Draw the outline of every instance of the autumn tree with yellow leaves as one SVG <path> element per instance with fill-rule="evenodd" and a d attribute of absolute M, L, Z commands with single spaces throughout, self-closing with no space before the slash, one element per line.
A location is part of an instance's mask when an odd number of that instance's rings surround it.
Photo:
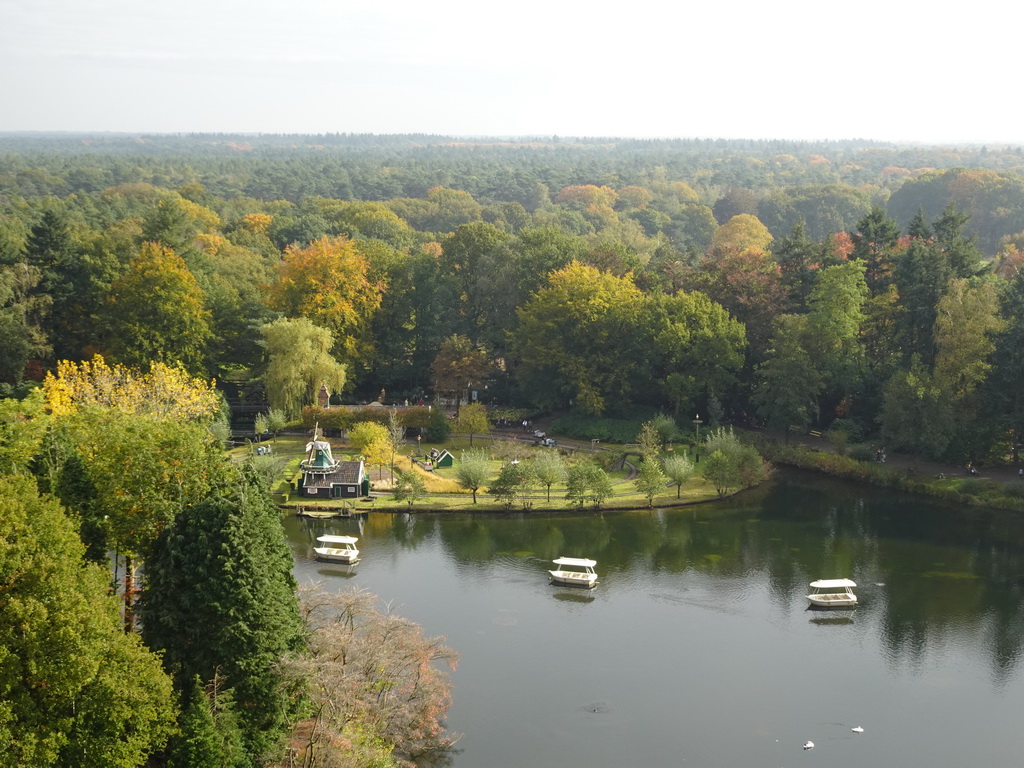
<path fill-rule="evenodd" d="M 193 377 L 182 370 L 154 362 L 147 373 L 119 365 L 110 366 L 100 355 L 84 363 L 59 362 L 56 374 L 48 374 L 42 388 L 57 427 L 66 433 L 95 493 L 96 516 L 103 521 L 104 535 L 110 547 L 126 557 L 126 625 L 131 626 L 133 562 L 144 557 L 157 537 L 184 505 L 202 498 L 223 479 L 224 459 L 222 449 L 209 427 L 220 411 L 220 397 L 212 383 Z M 65 468 L 59 458 L 51 473 L 57 477 Z M 62 499 L 75 511 L 75 499 Z"/>
<path fill-rule="evenodd" d="M 92 360 L 79 363 L 65 360 L 58 362 L 56 373 L 48 373 L 42 385 L 51 414 L 59 417 L 92 407 L 116 409 L 127 414 L 142 414 L 175 421 L 195 421 L 212 420 L 219 412 L 221 402 L 213 381 L 204 381 L 180 369 L 154 361 L 146 373 L 119 364 L 109 365 L 101 355 L 95 355 Z"/>
<path fill-rule="evenodd" d="M 268 288 L 268 304 L 291 318 L 305 318 L 320 327 L 330 330 L 333 335 L 336 353 L 347 362 L 364 357 L 371 317 L 381 304 L 383 285 L 370 279 L 368 261 L 356 242 L 344 236 L 321 238 L 302 248 L 293 245 L 286 248 L 283 260 L 278 268 L 277 280 Z"/>

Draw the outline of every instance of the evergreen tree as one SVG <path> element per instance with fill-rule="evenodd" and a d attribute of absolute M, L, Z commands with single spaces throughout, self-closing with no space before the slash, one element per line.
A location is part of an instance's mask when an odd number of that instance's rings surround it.
<path fill-rule="evenodd" d="M 194 677 L 192 686 L 188 691 L 179 721 L 180 733 L 172 742 L 169 764 L 170 768 L 221 768 L 225 765 L 222 758 L 220 739 L 217 732 L 213 713 L 199 677 Z"/>
<path fill-rule="evenodd" d="M 932 238 L 933 234 L 928 225 L 926 217 L 923 208 L 919 208 L 918 212 L 908 227 L 908 235 L 912 238 L 924 240 L 928 240 Z"/>
<path fill-rule="evenodd" d="M 147 242 L 159 243 L 184 257 L 194 250 L 193 244 L 199 231 L 197 224 L 189 215 L 187 204 L 179 199 L 167 198 L 160 201 L 146 213 L 142 221 L 142 238 Z"/>
<path fill-rule="evenodd" d="M 85 346 L 96 341 L 89 335 L 93 328 L 91 314 L 95 311 L 102 287 L 111 278 L 109 258 L 89 254 L 73 237 L 66 215 L 61 209 L 49 208 L 32 228 L 26 243 L 24 252 L 27 263 L 39 271 L 39 283 L 32 294 L 40 299 L 44 298 L 49 307 L 47 324 L 49 340 L 55 359 L 77 359 Z"/>
<path fill-rule="evenodd" d="M 76 249 L 65 214 L 53 208 L 48 208 L 37 223 L 32 227 L 25 245 L 25 256 L 28 263 L 40 269 L 42 274 L 42 282 L 41 287 L 44 292 L 52 294 L 63 281 L 61 277 L 65 267 L 74 257 Z"/>
<path fill-rule="evenodd" d="M 865 261 L 867 282 L 872 294 L 884 291 L 891 281 L 892 267 L 891 258 L 900 236 L 899 225 L 880 208 L 876 206 L 857 223 L 857 232 L 851 234 L 854 246 L 852 258 Z"/>
<path fill-rule="evenodd" d="M 213 697 L 209 696 L 197 675 L 185 695 L 179 723 L 179 734 L 171 741 L 168 768 L 243 768 L 247 763 L 232 699 L 230 693 L 217 691 L 214 683 Z"/>
<path fill-rule="evenodd" d="M 235 699 L 246 752 L 253 766 L 279 743 L 292 713 L 291 693 L 276 670 L 282 657 L 302 647 L 302 628 L 291 570 L 292 561 L 276 511 L 265 488 L 251 467 L 242 467 L 240 483 L 228 494 L 212 496 L 183 510 L 161 538 L 152 557 L 147 560 L 147 588 L 142 601 L 144 635 L 152 648 L 163 650 L 165 663 L 183 689 L 196 677 L 209 682 L 220 672 Z"/>
<path fill-rule="evenodd" d="M 781 270 L 783 284 L 788 293 L 789 311 L 799 311 L 804 307 L 814 281 L 814 277 L 821 250 L 820 246 L 807 237 L 804 220 L 800 219 L 793 227 L 789 235 L 778 239 L 772 243 L 772 253 Z"/>
<path fill-rule="evenodd" d="M 950 279 L 951 271 L 947 255 L 934 240 L 917 237 L 912 240 L 906 252 L 898 257 L 894 274 L 894 282 L 901 301 L 901 309 L 898 315 L 898 340 L 906 358 L 916 354 L 929 366 L 934 359 L 934 348 L 932 342 L 932 333 L 936 316 L 936 305 L 943 294 Z"/>
<path fill-rule="evenodd" d="M 940 248 L 944 251 L 953 277 L 969 278 L 981 273 L 984 255 L 978 247 L 975 236 L 969 236 L 964 232 L 971 216 L 967 213 L 956 209 L 954 203 L 950 202 L 941 215 L 934 223 L 935 238 Z"/>

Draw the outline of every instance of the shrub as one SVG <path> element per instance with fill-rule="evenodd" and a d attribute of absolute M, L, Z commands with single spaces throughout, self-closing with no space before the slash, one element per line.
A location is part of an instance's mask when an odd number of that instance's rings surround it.
<path fill-rule="evenodd" d="M 390 409 L 386 408 L 353 407 L 337 406 L 325 409 L 317 406 L 308 406 L 302 409 L 302 426 L 307 430 L 311 430 L 317 423 L 323 430 L 348 430 L 356 422 L 372 422 L 388 426 Z M 435 410 L 424 406 L 417 406 L 402 409 L 398 412 L 400 425 L 404 427 L 422 428 L 427 427 Z"/>
<path fill-rule="evenodd" d="M 424 431 L 424 436 L 428 442 L 437 443 L 442 443 L 446 441 L 450 435 L 452 430 L 452 426 L 445 413 L 442 408 L 435 408 L 430 415 L 429 421 Z"/>
<path fill-rule="evenodd" d="M 761 482 L 765 475 L 765 467 L 762 457 L 754 446 L 748 443 L 741 442 L 732 429 L 720 428 L 711 432 L 706 438 L 704 448 L 707 456 L 700 470 L 706 479 L 713 484 L 721 497 L 730 491 L 752 486 Z"/>
<path fill-rule="evenodd" d="M 439 666 L 446 662 L 453 670 L 458 655 L 442 643 L 443 639 L 426 637 L 419 626 L 389 611 L 377 610 L 375 595 L 362 591 L 334 593 L 318 589 L 305 591 L 302 604 L 308 630 L 308 653 L 291 658 L 286 664 L 292 676 L 310 680 L 311 725 L 296 742 L 300 764 L 332 766 L 347 765 L 412 765 L 415 757 L 432 755 L 441 763 L 454 741 L 444 729 L 444 717 L 451 698 L 450 676 Z"/>
<path fill-rule="evenodd" d="M 1001 489 L 1003 494 L 1012 498 L 1024 498 L 1024 482 L 1008 482 L 1002 484 Z"/>
<path fill-rule="evenodd" d="M 492 440 L 489 447 L 489 453 L 492 459 L 508 462 L 515 460 L 521 460 L 527 457 L 527 455 L 534 451 L 533 447 L 526 443 L 512 440 Z"/>
<path fill-rule="evenodd" d="M 994 490 L 994 484 L 988 480 L 972 478 L 968 478 L 961 481 L 958 490 L 961 495 L 972 497 L 980 497 L 986 495 L 989 491 Z"/>
<path fill-rule="evenodd" d="M 859 423 L 850 419 L 835 419 L 829 426 L 827 431 L 831 433 L 836 432 L 844 432 L 847 436 L 849 442 L 853 442 L 860 441 L 863 437 L 863 431 Z"/>
<path fill-rule="evenodd" d="M 838 430 L 831 430 L 825 433 L 825 437 L 832 443 L 836 453 L 842 456 L 847 453 L 849 446 L 849 432 L 840 429 Z"/>
<path fill-rule="evenodd" d="M 659 414 L 649 421 L 657 431 L 663 443 L 675 442 L 681 439 L 682 435 L 675 421 L 670 417 L 663 414 Z"/>
<path fill-rule="evenodd" d="M 859 443 L 848 446 L 846 454 L 850 458 L 859 461 L 869 462 L 873 460 L 875 455 L 875 451 L 869 444 Z"/>
<path fill-rule="evenodd" d="M 622 419 L 591 416 L 580 414 L 569 414 L 554 420 L 551 426 L 551 432 L 575 439 L 586 440 L 597 439 L 606 442 L 621 444 L 632 443 L 642 427 L 643 421 L 634 419 Z"/>

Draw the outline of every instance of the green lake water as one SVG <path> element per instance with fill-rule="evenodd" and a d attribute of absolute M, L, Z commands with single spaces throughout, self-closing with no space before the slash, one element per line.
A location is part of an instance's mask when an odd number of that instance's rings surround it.
<path fill-rule="evenodd" d="M 1016 515 L 939 505 L 932 501 L 793 473 L 781 473 L 770 484 L 729 501 L 679 509 L 580 515 L 384 515 L 337 521 L 285 520 L 300 582 L 321 581 L 330 589 L 365 588 L 461 654 L 447 726 L 463 736 L 451 763 L 454 768 L 574 768 L 692 766 L 696 768 L 800 765 L 917 767 L 1015 765 L 1024 746 L 1024 682 L 1020 666 L 1024 629 L 1024 519 Z M 862 604 L 854 611 L 810 611 L 805 607 L 810 580 L 852 577 Z M 551 560 L 562 555 L 595 558 L 601 583 L 593 590 L 552 586 L 546 574 Z M 354 569 L 314 561 L 312 547 L 321 533 L 358 535 L 363 559 Z"/>

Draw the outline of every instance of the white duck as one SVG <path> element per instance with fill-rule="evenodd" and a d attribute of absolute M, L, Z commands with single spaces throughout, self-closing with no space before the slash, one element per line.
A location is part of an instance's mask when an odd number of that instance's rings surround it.
<path fill-rule="evenodd" d="M 862 733 L 864 732 L 864 728 L 860 726 L 856 726 L 856 727 L 851 728 L 851 731 L 857 733 Z"/>

